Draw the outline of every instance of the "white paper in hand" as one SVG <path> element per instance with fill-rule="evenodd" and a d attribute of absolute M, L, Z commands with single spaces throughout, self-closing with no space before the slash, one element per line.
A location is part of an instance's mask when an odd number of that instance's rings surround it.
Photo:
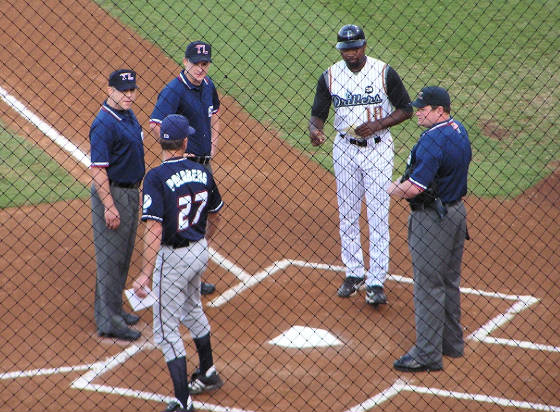
<path fill-rule="evenodd" d="M 149 290 L 148 295 L 144 298 L 139 298 L 134 292 L 133 288 L 125 290 L 125 295 L 127 298 L 133 311 L 138 311 L 149 307 L 153 305 L 156 300 L 153 291 Z"/>

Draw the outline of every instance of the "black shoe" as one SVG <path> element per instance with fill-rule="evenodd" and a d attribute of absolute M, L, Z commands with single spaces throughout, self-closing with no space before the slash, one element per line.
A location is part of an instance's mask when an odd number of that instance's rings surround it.
<path fill-rule="evenodd" d="M 201 373 L 199 368 L 197 368 L 191 377 L 191 380 L 188 384 L 189 392 L 194 395 L 199 394 L 205 392 L 210 392 L 218 389 L 222 387 L 224 383 L 218 374 L 214 366 L 213 366 L 207 370 L 205 374 Z"/>
<path fill-rule="evenodd" d="M 128 328 L 123 329 L 113 330 L 106 332 L 100 332 L 99 335 L 101 337 L 105 337 L 129 341 L 134 341 L 140 338 L 141 332 Z"/>
<path fill-rule="evenodd" d="M 202 282 L 201 283 L 201 295 L 208 295 L 214 293 L 216 289 L 215 285 L 210 283 Z"/>
<path fill-rule="evenodd" d="M 165 408 L 164 412 L 193 412 L 195 411 L 193 405 L 191 404 L 190 408 L 186 409 L 181 407 L 181 404 L 175 401 L 173 401 L 168 404 L 166 410 Z"/>
<path fill-rule="evenodd" d="M 127 325 L 131 326 L 135 325 L 139 322 L 140 318 L 140 317 L 134 314 L 125 312 L 123 310 L 122 315 L 122 317 Z"/>
<path fill-rule="evenodd" d="M 411 356 L 408 354 L 406 354 L 394 362 L 394 368 L 400 371 L 407 372 L 437 371 L 444 369 L 440 366 L 430 365 L 425 365 L 418 362 Z"/>
<path fill-rule="evenodd" d="M 99 335 L 103 337 L 107 337 L 124 340 L 130 341 L 134 341 L 140 338 L 141 332 L 127 327 L 127 326 L 124 320 L 121 316 L 116 315 L 111 318 L 111 329 L 107 332 L 101 332 Z"/>
<path fill-rule="evenodd" d="M 463 356 L 464 354 L 461 352 L 447 351 L 443 351 L 443 356 L 454 358 L 459 358 Z"/>
<path fill-rule="evenodd" d="M 380 304 L 387 304 L 387 299 L 383 287 L 379 286 L 370 286 L 366 288 L 366 298 L 365 296 L 366 303 L 376 306 Z"/>
<path fill-rule="evenodd" d="M 346 277 L 343 283 L 339 288 L 337 293 L 339 297 L 344 297 L 346 298 L 354 295 L 364 283 L 364 278 L 352 277 Z"/>

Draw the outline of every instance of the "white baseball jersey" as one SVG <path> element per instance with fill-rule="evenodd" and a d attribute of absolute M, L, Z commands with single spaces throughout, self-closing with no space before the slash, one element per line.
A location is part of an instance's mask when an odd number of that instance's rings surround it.
<path fill-rule="evenodd" d="M 389 228 L 388 219 L 389 197 L 384 188 L 390 182 L 393 165 L 393 144 L 390 130 L 384 129 L 366 137 L 368 146 L 360 147 L 351 143 L 349 139 L 364 140 L 355 134 L 354 129 L 365 122 L 383 118 L 390 114 L 394 109 L 388 97 L 385 81 L 388 64 L 368 56 L 366 63 L 358 73 L 353 73 L 342 60 L 328 68 L 325 79 L 331 95 L 331 100 L 335 111 L 334 126 L 338 133 L 333 145 L 333 162 L 337 185 L 337 197 L 339 206 L 341 249 L 341 258 L 346 267 L 346 275 L 366 279 L 366 286 L 382 286 L 386 278 L 389 264 Z M 369 228 L 370 260 L 369 270 L 365 272 L 361 241 L 359 219 L 362 203 L 365 196 Z M 373 140 L 377 136 L 381 140 Z"/>
<path fill-rule="evenodd" d="M 353 73 L 342 59 L 328 69 L 326 81 L 332 97 L 332 102 L 335 110 L 334 125 L 335 129 L 343 135 L 347 133 L 353 134 L 352 129 L 366 122 L 385 117 L 393 111 L 393 107 L 388 98 L 385 82 L 386 72 L 388 65 L 381 61 L 367 56 L 366 65 L 357 73 Z M 389 129 L 384 129 L 369 137 L 379 136 L 382 140 L 389 133 Z"/>

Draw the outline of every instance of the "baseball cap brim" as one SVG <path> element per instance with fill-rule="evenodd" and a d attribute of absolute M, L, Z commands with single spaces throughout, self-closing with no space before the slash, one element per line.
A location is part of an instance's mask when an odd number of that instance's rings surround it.
<path fill-rule="evenodd" d="M 187 131 L 187 136 L 191 136 L 196 133 L 196 131 L 192 126 L 188 126 Z"/>
<path fill-rule="evenodd" d="M 131 83 L 129 84 L 122 84 L 118 86 L 110 86 L 113 87 L 117 90 L 122 92 L 125 91 L 130 90 L 134 90 L 138 88 L 136 85 L 136 84 Z"/>
<path fill-rule="evenodd" d="M 426 102 L 421 99 L 417 99 L 411 103 L 412 106 L 418 108 L 422 108 L 428 105 Z"/>
<path fill-rule="evenodd" d="M 197 56 L 187 57 L 188 60 L 196 64 L 203 61 L 212 62 L 211 58 L 207 56 L 201 55 L 202 56 Z"/>
<path fill-rule="evenodd" d="M 359 40 L 348 41 L 338 42 L 335 47 L 339 50 L 343 50 L 350 49 L 359 48 L 365 45 L 366 42 L 365 39 L 357 39 Z"/>

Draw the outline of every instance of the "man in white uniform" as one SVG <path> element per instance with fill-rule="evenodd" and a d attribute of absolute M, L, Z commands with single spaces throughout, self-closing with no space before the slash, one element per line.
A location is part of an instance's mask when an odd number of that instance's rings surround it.
<path fill-rule="evenodd" d="M 341 52 L 342 60 L 329 67 L 319 78 L 309 124 L 311 143 L 315 146 L 323 144 L 326 139 L 323 129 L 331 104 L 335 107 L 334 126 L 337 132 L 333 147 L 333 162 L 337 185 L 337 194 L 340 221 L 341 257 L 346 269 L 346 277 L 337 294 L 341 297 L 349 297 L 355 294 L 361 286 L 366 285 L 366 302 L 375 306 L 387 303 L 384 286 L 389 264 L 389 197 L 384 189 L 392 180 L 394 151 L 392 137 L 388 128 L 412 117 L 413 112 L 408 94 L 398 73 L 384 62 L 365 55 L 366 39 L 362 29 L 355 25 L 345 25 L 338 31 L 336 48 Z M 359 220 L 362 200 L 365 195 L 370 238 L 370 267 L 366 273 L 361 245 Z"/>

